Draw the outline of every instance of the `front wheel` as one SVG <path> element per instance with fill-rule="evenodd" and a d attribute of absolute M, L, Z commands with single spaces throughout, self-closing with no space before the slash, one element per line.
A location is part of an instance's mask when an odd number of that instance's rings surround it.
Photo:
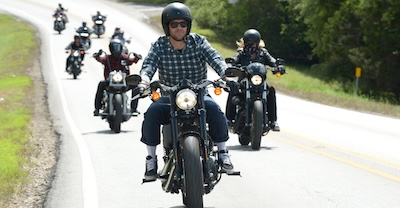
<path fill-rule="evenodd" d="M 263 131 L 263 117 L 264 113 L 263 108 L 263 104 L 261 100 L 255 100 L 253 104 L 252 115 L 252 119 L 250 131 L 251 145 L 252 149 L 254 150 L 258 150 L 260 149 L 261 139 Z"/>
<path fill-rule="evenodd" d="M 184 186 L 182 192 L 183 202 L 187 207 L 196 208 L 203 208 L 203 174 L 202 167 L 200 158 L 199 141 L 196 137 L 190 136 L 185 138 L 183 142 L 183 155 L 184 163 L 183 161 L 184 169 Z"/>
<path fill-rule="evenodd" d="M 116 94 L 114 98 L 114 105 L 115 115 L 113 121 L 113 129 L 115 133 L 120 133 L 121 128 L 122 116 L 123 102 L 122 95 L 120 94 Z"/>

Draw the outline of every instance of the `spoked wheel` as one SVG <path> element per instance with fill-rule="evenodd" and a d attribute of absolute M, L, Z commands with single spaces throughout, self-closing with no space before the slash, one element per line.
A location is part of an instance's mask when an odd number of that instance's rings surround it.
<path fill-rule="evenodd" d="M 203 174 L 202 167 L 200 157 L 199 142 L 197 138 L 192 136 L 188 136 L 190 137 L 185 138 L 183 142 L 184 174 L 184 185 L 182 193 L 183 202 L 187 207 L 194 208 L 203 208 L 203 177 L 202 172 Z"/>
<path fill-rule="evenodd" d="M 122 95 L 120 94 L 116 94 L 114 98 L 114 105 L 115 115 L 113 121 L 113 129 L 115 133 L 120 133 L 121 129 L 122 115 L 122 108 L 123 110 L 122 103 L 123 103 L 122 99 Z"/>
<path fill-rule="evenodd" d="M 261 139 L 263 131 L 263 116 L 264 112 L 263 109 L 263 105 L 262 101 L 258 100 L 256 100 L 253 105 L 252 116 L 252 124 L 250 130 L 251 145 L 252 149 L 257 150 L 259 150 L 260 149 Z"/>

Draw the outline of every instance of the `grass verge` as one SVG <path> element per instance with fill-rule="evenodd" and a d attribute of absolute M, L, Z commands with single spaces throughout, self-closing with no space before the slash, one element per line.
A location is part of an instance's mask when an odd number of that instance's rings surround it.
<path fill-rule="evenodd" d="M 0 14 L 0 105 L 0 207 L 5 204 L 10 197 L 18 191 L 17 187 L 22 187 L 29 180 L 28 176 L 28 172 L 24 167 L 29 165 L 27 158 L 29 154 L 30 150 L 26 145 L 29 137 L 29 124 L 31 120 L 32 110 L 26 100 L 27 95 L 31 95 L 33 83 L 26 69 L 31 65 L 30 61 L 33 57 L 32 52 L 37 47 L 35 37 L 35 32 L 31 27 L 15 18 L 14 17 Z"/>

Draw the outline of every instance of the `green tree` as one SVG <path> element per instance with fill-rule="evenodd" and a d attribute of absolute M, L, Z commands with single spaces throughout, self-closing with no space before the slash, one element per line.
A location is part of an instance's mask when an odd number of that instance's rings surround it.
<path fill-rule="evenodd" d="M 388 101 L 398 102 L 400 94 L 400 90 L 395 77 L 399 76 L 399 40 L 400 36 L 398 20 L 399 20 L 400 5 L 399 1 L 391 0 L 377 0 L 373 1 L 361 0 L 348 0 L 326 1 L 318 0 L 293 0 L 289 2 L 299 11 L 301 20 L 307 25 L 306 40 L 311 43 L 313 55 L 317 56 L 322 63 L 316 68 L 325 70 L 329 78 L 348 80 L 354 76 L 354 67 L 358 66 L 363 68 L 363 73 L 362 92 L 371 97 L 391 97 Z"/>

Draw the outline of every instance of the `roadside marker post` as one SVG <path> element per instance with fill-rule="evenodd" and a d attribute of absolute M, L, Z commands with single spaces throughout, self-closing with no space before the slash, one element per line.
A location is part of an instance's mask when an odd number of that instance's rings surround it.
<path fill-rule="evenodd" d="M 359 79 L 361 76 L 361 71 L 362 71 L 361 67 L 356 67 L 355 71 L 356 83 L 355 91 L 355 95 L 357 95 L 358 91 Z"/>

